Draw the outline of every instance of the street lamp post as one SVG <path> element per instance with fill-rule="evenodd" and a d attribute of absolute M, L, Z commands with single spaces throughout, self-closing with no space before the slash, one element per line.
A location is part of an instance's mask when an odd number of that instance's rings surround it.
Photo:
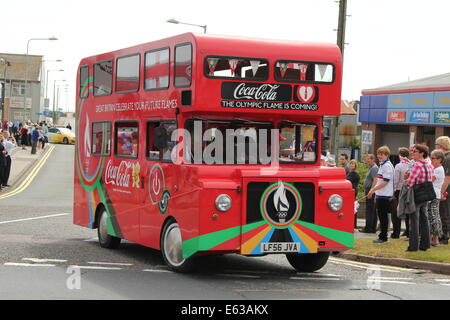
<path fill-rule="evenodd" d="M 56 118 L 55 103 L 55 99 L 56 101 L 55 97 L 56 87 L 56 82 L 60 81 L 62 82 L 66 81 L 65 79 L 63 80 L 54 80 L 53 97 L 53 117 L 52 122 L 53 120 L 53 126 L 57 125 L 56 124 Z"/>
<path fill-rule="evenodd" d="M 28 91 L 32 91 L 30 90 L 28 90 L 27 86 L 28 82 L 28 78 L 29 50 L 29 44 L 31 41 L 38 40 L 49 40 L 51 41 L 58 40 L 58 39 L 54 37 L 49 37 L 51 38 L 32 38 L 28 40 L 27 45 L 26 57 L 25 68 L 25 90 L 23 102 L 24 102 L 24 113 L 23 111 L 24 123 L 25 121 L 26 107 L 26 103 L 27 95 Z M 33 106 L 30 106 L 30 117 L 31 115 L 31 107 Z"/>
<path fill-rule="evenodd" d="M 1 106 L 2 113 L 1 120 L 2 124 L 4 123 L 5 117 L 5 101 L 6 87 L 6 83 L 7 75 L 6 77 L 7 67 L 11 66 L 11 63 L 4 58 L 0 58 L 0 61 L 2 61 L 4 65 L 4 69 L 3 73 L 4 79 L 2 87 L 1 95 L 2 93 Z"/>
<path fill-rule="evenodd" d="M 58 69 L 60 70 L 54 69 L 56 70 L 47 70 L 46 80 L 47 78 L 45 85 L 45 97 L 47 100 L 48 94 L 48 82 L 49 72 L 55 72 L 53 71 L 61 72 L 65 71 L 62 69 Z"/>
<path fill-rule="evenodd" d="M 187 25 L 200 27 L 204 29 L 204 33 L 206 34 L 207 30 L 207 25 L 201 25 L 193 24 L 189 23 L 181 22 L 173 18 L 168 20 L 165 22 L 176 24 L 182 24 Z"/>

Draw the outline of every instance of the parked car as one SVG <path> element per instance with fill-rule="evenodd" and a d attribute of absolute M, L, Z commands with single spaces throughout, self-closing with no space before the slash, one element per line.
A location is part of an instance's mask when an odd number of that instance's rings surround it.
<path fill-rule="evenodd" d="M 73 131 L 66 128 L 52 127 L 53 128 L 49 128 L 47 136 L 48 136 L 48 141 L 54 143 L 59 143 L 70 144 L 75 143 L 75 134 Z"/>

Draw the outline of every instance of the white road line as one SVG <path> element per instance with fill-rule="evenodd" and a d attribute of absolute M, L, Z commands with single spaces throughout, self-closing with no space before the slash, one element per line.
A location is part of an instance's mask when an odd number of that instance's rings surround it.
<path fill-rule="evenodd" d="M 141 271 L 148 272 L 164 273 L 171 273 L 173 272 L 169 270 L 155 269 L 145 269 Z"/>
<path fill-rule="evenodd" d="M 414 269 L 410 269 L 398 267 L 389 266 L 385 266 L 373 264 L 345 260 L 345 261 L 335 258 L 329 258 L 329 261 L 336 264 L 342 264 L 360 268 L 365 269 L 376 267 L 381 269 L 380 270 L 397 273 L 400 272 L 413 272 L 415 273 L 420 272 L 424 272 L 424 270 Z"/>
<path fill-rule="evenodd" d="M 259 279 L 261 278 L 261 276 L 248 275 L 240 274 L 229 274 L 221 273 L 222 274 L 216 274 L 219 276 L 233 277 L 240 278 Z"/>
<path fill-rule="evenodd" d="M 315 277 L 290 277 L 290 279 L 295 280 L 317 280 L 334 281 L 340 281 L 343 279 L 337 278 L 333 278 Z"/>
<path fill-rule="evenodd" d="M 55 259 L 48 259 L 30 258 L 22 258 L 22 260 L 27 261 L 29 261 L 37 263 L 53 262 L 58 263 L 62 263 L 67 262 L 67 260 Z"/>
<path fill-rule="evenodd" d="M 382 283 L 389 283 L 404 284 L 408 284 L 412 285 L 411 284 L 415 285 L 417 283 L 409 282 L 400 281 L 390 280 L 381 280 L 376 279 L 372 280 L 374 281 Z"/>
<path fill-rule="evenodd" d="M 450 282 L 450 279 L 434 279 L 435 281 L 440 282 Z"/>
<path fill-rule="evenodd" d="M 59 214 L 55 214 L 53 215 L 41 216 L 37 217 L 20 219 L 14 220 L 4 221 L 0 221 L 0 226 L 1 224 L 5 224 L 19 222 L 34 220 L 49 218 L 61 216 L 65 216 L 71 214 L 69 213 L 63 213 Z"/>
<path fill-rule="evenodd" d="M 57 265 L 51 264 L 33 264 L 25 263 L 16 263 L 8 262 L 3 264 L 5 265 L 3 266 L 11 266 L 28 267 L 54 267 Z"/>
<path fill-rule="evenodd" d="M 125 266 L 133 266 L 133 264 L 129 263 L 119 263 L 103 262 L 86 262 L 89 264 L 93 264 L 108 265 Z"/>
<path fill-rule="evenodd" d="M 297 272 L 297 275 L 302 276 L 309 276 L 318 277 L 316 276 L 323 277 L 341 277 L 340 275 L 332 274 L 312 273 L 307 273 Z"/>
<path fill-rule="evenodd" d="M 122 268 L 114 267 L 109 267 L 91 266 L 83 266 L 73 265 L 70 267 L 75 268 L 83 269 L 100 270 L 122 270 Z"/>
<path fill-rule="evenodd" d="M 379 280 L 387 280 L 385 281 L 392 280 L 412 280 L 412 278 L 393 277 L 382 277 L 370 276 L 370 279 Z"/>
<path fill-rule="evenodd" d="M 94 242 L 98 241 L 98 237 L 94 237 L 92 238 L 91 238 L 83 240 L 85 242 L 91 242 L 96 241 Z"/>

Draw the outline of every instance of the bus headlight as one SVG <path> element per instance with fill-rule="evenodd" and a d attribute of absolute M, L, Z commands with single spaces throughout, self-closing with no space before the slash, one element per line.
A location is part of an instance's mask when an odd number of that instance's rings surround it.
<path fill-rule="evenodd" d="M 328 202 L 329 209 L 336 212 L 337 211 L 341 209 L 343 205 L 343 199 L 340 195 L 334 194 L 329 197 Z"/>
<path fill-rule="evenodd" d="M 224 194 L 222 194 L 218 196 L 215 201 L 216 207 L 219 211 L 223 212 L 227 211 L 231 208 L 232 204 L 232 200 L 231 199 L 228 195 Z"/>

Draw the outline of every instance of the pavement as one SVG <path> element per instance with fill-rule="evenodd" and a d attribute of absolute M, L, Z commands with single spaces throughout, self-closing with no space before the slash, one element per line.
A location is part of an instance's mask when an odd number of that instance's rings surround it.
<path fill-rule="evenodd" d="M 437 273 L 450 275 L 450 264 L 423 261 L 408 259 L 386 258 L 361 255 L 345 252 L 337 255 L 341 258 L 373 264 L 387 265 L 399 267 L 427 270 Z M 4 191 L 0 192 L 0 194 L 11 191 L 19 185 L 21 180 L 26 178 L 29 173 L 50 148 L 51 144 L 47 144 L 45 150 L 38 149 L 36 154 L 32 155 L 31 152 L 31 147 L 27 147 L 25 151 L 20 147 L 14 148 L 11 153 L 12 160 L 12 164 L 9 182 L 11 186 Z M 355 238 L 375 238 L 377 234 L 370 234 L 362 233 L 355 229 Z M 365 219 L 357 219 L 357 224 L 358 228 L 362 228 L 365 224 Z M 402 228 L 404 231 L 404 221 L 402 221 Z"/>

